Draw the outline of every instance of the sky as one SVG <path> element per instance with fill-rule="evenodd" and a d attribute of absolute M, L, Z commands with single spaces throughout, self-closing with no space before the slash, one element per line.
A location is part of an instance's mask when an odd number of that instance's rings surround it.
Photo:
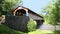
<path fill-rule="evenodd" d="M 26 7 L 39 14 L 41 12 L 42 8 L 43 8 L 50 2 L 52 1 L 49 0 L 22 0 L 23 2 L 23 6 Z"/>

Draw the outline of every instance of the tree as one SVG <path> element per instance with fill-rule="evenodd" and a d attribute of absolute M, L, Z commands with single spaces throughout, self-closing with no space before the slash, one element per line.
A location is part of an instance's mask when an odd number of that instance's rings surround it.
<path fill-rule="evenodd" d="M 54 2 L 52 4 L 48 5 L 47 6 L 47 7 L 43 9 L 43 12 L 47 14 L 44 16 L 45 21 L 52 24 L 58 24 L 56 23 L 60 22 L 60 0 L 56 0 L 58 1 L 54 0 Z"/>
<path fill-rule="evenodd" d="M 8 12 L 10 11 L 15 7 L 22 1 L 20 0 L 0 0 L 0 14 L 4 14 L 4 15 Z"/>

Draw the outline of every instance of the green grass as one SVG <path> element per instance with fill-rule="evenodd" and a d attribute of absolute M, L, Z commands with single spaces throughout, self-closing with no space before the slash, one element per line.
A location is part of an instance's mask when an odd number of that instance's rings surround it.
<path fill-rule="evenodd" d="M 60 30 L 55 31 L 45 30 L 37 30 L 35 31 L 27 33 L 30 34 L 60 34 Z"/>
<path fill-rule="evenodd" d="M 44 30 L 38 30 L 26 33 L 18 31 L 11 29 L 8 27 L 4 25 L 0 25 L 0 34 L 60 34 L 60 31 L 54 31 L 56 32 Z"/>
<path fill-rule="evenodd" d="M 58 30 L 53 33 L 57 34 L 60 34 L 60 30 Z"/>
<path fill-rule="evenodd" d="M 11 29 L 8 27 L 4 25 L 0 25 L 0 34 L 28 34 L 26 33 L 25 33 L 18 31 Z"/>
<path fill-rule="evenodd" d="M 27 33 L 30 34 L 53 34 L 53 31 L 49 31 L 43 30 L 37 30 L 35 31 Z"/>

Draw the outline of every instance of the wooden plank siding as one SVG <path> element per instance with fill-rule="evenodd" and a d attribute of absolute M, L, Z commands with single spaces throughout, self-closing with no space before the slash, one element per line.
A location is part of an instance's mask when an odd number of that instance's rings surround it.
<path fill-rule="evenodd" d="M 42 20 L 44 19 L 40 17 L 35 15 L 36 14 L 28 13 L 29 17 L 30 18 L 36 20 Z"/>

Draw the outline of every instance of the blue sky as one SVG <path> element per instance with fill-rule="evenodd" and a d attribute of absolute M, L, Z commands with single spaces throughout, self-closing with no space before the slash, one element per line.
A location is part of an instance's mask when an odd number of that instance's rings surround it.
<path fill-rule="evenodd" d="M 39 14 L 41 12 L 42 8 L 46 6 L 48 4 L 49 0 L 23 0 L 23 6 L 26 7 Z"/>

